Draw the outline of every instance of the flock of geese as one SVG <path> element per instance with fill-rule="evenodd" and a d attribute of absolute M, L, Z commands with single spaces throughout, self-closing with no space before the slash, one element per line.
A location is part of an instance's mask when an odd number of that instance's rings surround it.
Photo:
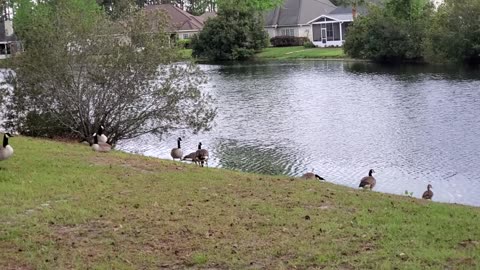
<path fill-rule="evenodd" d="M 370 169 L 368 175 L 368 176 L 363 177 L 360 181 L 359 187 L 361 188 L 368 189 L 372 190 L 373 188 L 376 184 L 376 180 L 373 176 L 373 172 L 374 174 L 376 172 L 372 169 Z M 431 200 L 433 196 L 432 185 L 428 183 L 427 187 L 427 191 L 424 192 L 422 196 L 423 199 Z M 314 173 L 313 169 L 312 172 L 305 173 L 302 177 L 302 178 L 309 179 L 314 179 L 325 180 L 325 179 L 318 175 Z"/>
<path fill-rule="evenodd" d="M 180 136 L 177 140 L 177 147 L 171 150 L 171 156 L 175 161 L 175 159 L 194 162 L 194 163 L 203 167 L 208 161 L 209 155 L 208 150 L 202 148 L 202 143 L 200 142 L 196 151 L 183 156 L 183 152 L 181 148 L 181 140 Z M 94 143 L 91 146 L 92 150 L 99 152 L 108 152 L 113 148 L 107 143 L 108 137 L 103 134 L 104 127 L 100 126 L 97 132 L 93 134 Z M 4 133 L 2 148 L 0 146 L 0 161 L 10 158 L 13 154 L 13 149 L 9 144 L 9 138 L 14 137 L 9 133 Z M 368 175 L 362 178 L 358 187 L 362 188 L 373 189 L 376 184 L 376 180 L 373 176 L 374 170 L 370 168 Z M 310 179 L 326 180 L 318 175 L 312 170 L 312 172 L 305 173 L 301 178 Z M 429 183 L 426 190 L 421 197 L 424 199 L 432 199 L 433 196 L 432 187 Z"/>

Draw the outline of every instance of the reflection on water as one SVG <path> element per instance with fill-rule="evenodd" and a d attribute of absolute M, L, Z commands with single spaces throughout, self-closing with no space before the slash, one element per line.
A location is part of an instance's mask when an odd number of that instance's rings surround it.
<path fill-rule="evenodd" d="M 334 61 L 295 61 L 224 65 L 203 65 L 203 69 L 210 75 L 211 80 L 206 89 L 216 97 L 219 114 L 214 129 L 209 133 L 197 135 L 177 133 L 161 140 L 152 136 L 146 136 L 130 141 L 121 142 L 120 149 L 163 158 L 169 158 L 170 149 L 176 146 L 176 136 L 184 136 L 182 147 L 186 153 L 194 151 L 199 141 L 210 151 L 211 159 L 208 165 L 252 172 L 298 176 L 312 169 L 329 181 L 357 188 L 360 179 L 372 168 L 376 170 L 377 185 L 375 189 L 379 191 L 401 194 L 406 190 L 413 192 L 415 197 L 420 197 L 429 182 L 434 186 L 434 200 L 480 205 L 480 167 L 475 166 L 480 163 L 480 71 L 452 68 L 416 66 L 388 67 L 365 63 Z M 142 148 L 136 147 L 140 141 Z"/>

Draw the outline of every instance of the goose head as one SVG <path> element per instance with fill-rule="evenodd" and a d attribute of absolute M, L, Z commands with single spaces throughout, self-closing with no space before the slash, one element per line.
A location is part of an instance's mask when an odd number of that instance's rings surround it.
<path fill-rule="evenodd" d="M 428 184 L 427 186 L 427 190 L 429 190 L 433 188 L 431 184 Z"/>
<path fill-rule="evenodd" d="M 373 172 L 374 173 L 376 172 L 372 169 L 370 169 L 369 172 L 369 176 L 372 176 Z"/>
<path fill-rule="evenodd" d="M 202 144 L 203 143 L 199 142 L 198 147 L 199 150 L 202 149 Z"/>

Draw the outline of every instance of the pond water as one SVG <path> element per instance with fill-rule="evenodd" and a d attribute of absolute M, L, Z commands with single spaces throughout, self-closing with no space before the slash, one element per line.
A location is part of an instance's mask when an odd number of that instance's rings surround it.
<path fill-rule="evenodd" d="M 196 135 L 178 132 L 161 139 L 149 135 L 119 143 L 120 149 L 150 156 L 170 159 L 170 148 L 176 147 L 176 137 L 183 136 L 182 148 L 185 154 L 194 151 L 200 140 L 210 153 L 210 166 L 252 172 L 298 176 L 315 168 L 315 172 L 331 182 L 357 188 L 360 180 L 372 167 L 376 172 L 377 185 L 375 191 L 402 194 L 407 190 L 420 198 L 429 182 L 433 187 L 435 201 L 480 205 L 480 70 L 417 66 L 388 67 L 365 63 L 338 61 L 294 61 L 289 62 L 270 62 L 226 65 L 201 65 L 211 78 L 206 88 L 216 99 L 218 111 L 214 129 L 207 133 Z"/>

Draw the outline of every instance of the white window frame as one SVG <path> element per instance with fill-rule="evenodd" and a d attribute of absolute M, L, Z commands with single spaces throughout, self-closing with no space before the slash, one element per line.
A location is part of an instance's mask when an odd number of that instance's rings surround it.
<path fill-rule="evenodd" d="M 282 28 L 281 31 L 281 36 L 295 36 L 295 29 L 293 28 Z"/>

